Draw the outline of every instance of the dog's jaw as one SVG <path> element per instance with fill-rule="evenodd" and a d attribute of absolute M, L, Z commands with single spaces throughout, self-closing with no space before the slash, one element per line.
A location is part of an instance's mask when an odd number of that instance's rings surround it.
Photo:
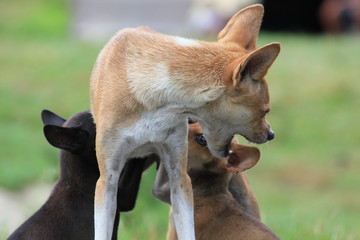
<path fill-rule="evenodd" d="M 266 143 L 269 139 L 268 140 L 268 136 L 267 132 L 265 133 L 258 132 L 256 133 L 252 135 L 254 136 L 250 137 L 246 135 L 242 135 L 243 137 L 251 143 L 258 144 L 262 144 Z"/>
<path fill-rule="evenodd" d="M 212 145 L 209 141 L 209 145 L 208 147 L 211 153 L 215 156 L 219 158 L 224 158 L 228 156 L 229 154 L 229 150 L 230 146 L 233 136 L 231 136 L 230 140 L 226 141 L 225 140 L 226 144 L 225 145 L 218 147 L 212 147 Z"/>

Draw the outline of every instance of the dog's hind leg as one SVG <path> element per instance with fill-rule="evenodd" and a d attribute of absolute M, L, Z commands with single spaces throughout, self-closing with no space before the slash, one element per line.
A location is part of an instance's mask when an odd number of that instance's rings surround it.
<path fill-rule="evenodd" d="M 169 136 L 165 144 L 160 152 L 161 160 L 168 174 L 171 196 L 171 204 L 173 211 L 174 220 L 179 240 L 195 240 L 194 220 L 193 197 L 191 181 L 187 173 L 187 156 L 188 158 L 187 149 L 188 149 L 187 134 L 188 129 L 186 124 L 176 127 L 175 133 Z"/>
<path fill-rule="evenodd" d="M 95 223 L 94 225 L 95 229 L 95 240 L 110 240 L 112 235 L 117 204 L 117 199 L 118 181 L 125 164 L 127 157 L 132 150 L 132 148 L 125 143 L 121 142 L 116 134 L 103 134 L 99 130 L 96 137 L 96 151 L 100 173 L 100 176 L 96 184 L 94 217 Z"/>

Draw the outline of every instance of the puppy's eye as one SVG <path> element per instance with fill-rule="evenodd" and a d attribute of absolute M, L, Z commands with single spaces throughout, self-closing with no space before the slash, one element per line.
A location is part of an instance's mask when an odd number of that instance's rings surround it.
<path fill-rule="evenodd" d="M 198 141 L 196 142 L 203 146 L 207 146 L 207 142 L 203 134 L 199 134 L 195 136 L 195 140 Z"/>
<path fill-rule="evenodd" d="M 192 124 L 197 123 L 197 121 L 190 118 L 188 118 L 188 124 Z"/>

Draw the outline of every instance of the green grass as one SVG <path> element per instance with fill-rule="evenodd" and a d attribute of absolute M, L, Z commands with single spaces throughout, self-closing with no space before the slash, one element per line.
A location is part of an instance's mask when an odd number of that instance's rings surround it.
<path fill-rule="evenodd" d="M 276 134 L 275 140 L 260 147 L 263 156 L 258 165 L 247 172 L 258 199 L 264 220 L 282 239 L 360 240 L 360 158 L 360 110 L 359 105 L 360 81 L 360 36 L 316 36 L 261 33 L 259 46 L 274 41 L 281 42 L 282 50 L 278 59 L 270 70 L 267 76 L 271 94 L 272 109 L 269 119 Z M 50 146 L 43 137 L 40 113 L 42 109 L 50 109 L 65 117 L 88 108 L 88 81 L 92 66 L 102 45 L 91 45 L 77 42 L 67 37 L 68 16 L 65 3 L 59 0 L 55 1 L 36 0 L 24 1 L 20 7 L 13 1 L 5 0 L 0 2 L 0 171 L 0 186 L 15 191 L 34 181 L 55 182 L 58 172 L 57 150 Z M 168 206 L 152 198 L 151 189 L 155 172 L 154 167 L 144 174 L 140 194 L 135 211 L 122 215 L 119 232 L 123 239 L 163 239 L 167 228 Z"/>

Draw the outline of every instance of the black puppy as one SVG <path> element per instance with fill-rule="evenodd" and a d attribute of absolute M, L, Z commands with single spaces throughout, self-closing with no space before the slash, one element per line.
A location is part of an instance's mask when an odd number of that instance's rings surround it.
<path fill-rule="evenodd" d="M 42 120 L 44 124 L 44 133 L 46 138 L 51 145 L 60 149 L 60 176 L 50 196 L 45 204 L 8 237 L 8 240 L 87 240 L 94 238 L 94 195 L 96 182 L 99 177 L 99 173 L 95 151 L 95 126 L 90 112 L 86 111 L 75 114 L 67 120 L 45 109 L 42 113 Z M 119 223 L 119 211 L 128 211 L 134 208 L 140 181 L 143 170 L 153 162 L 150 158 L 148 159 L 144 158 L 128 162 L 119 181 L 118 193 L 117 210 L 112 237 L 113 240 L 117 239 L 117 231 Z"/>

